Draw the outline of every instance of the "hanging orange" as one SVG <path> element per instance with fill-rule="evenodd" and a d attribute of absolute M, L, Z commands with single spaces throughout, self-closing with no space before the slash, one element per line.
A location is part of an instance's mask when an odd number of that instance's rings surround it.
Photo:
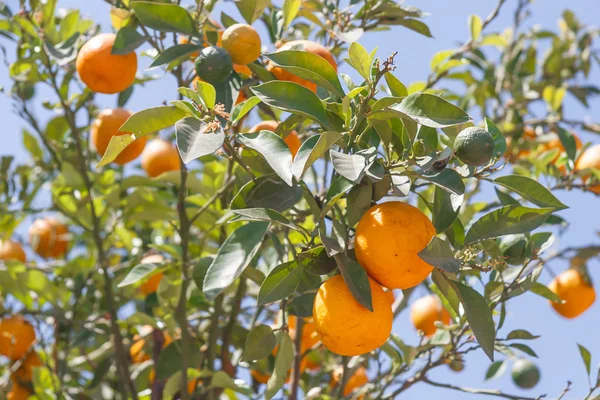
<path fill-rule="evenodd" d="M 142 153 L 141 158 L 141 163 L 142 167 L 150 177 L 155 177 L 160 175 L 165 172 L 172 171 L 180 169 L 180 160 L 178 151 L 171 143 L 162 139 L 158 138 L 149 142 Z"/>
<path fill-rule="evenodd" d="M 66 252 L 69 244 L 68 231 L 67 227 L 55 218 L 50 217 L 38 219 L 32 224 L 29 230 L 29 237 L 30 243 L 34 251 L 43 258 L 58 258 L 63 256 Z"/>
<path fill-rule="evenodd" d="M 91 140 L 100 156 L 104 155 L 113 136 L 131 135 L 131 133 L 119 131 L 119 129 L 127 120 L 132 114 L 130 111 L 120 108 L 114 109 L 106 109 L 100 112 L 92 124 L 91 129 Z M 137 158 L 143 151 L 147 141 L 147 137 L 143 136 L 136 139 L 130 144 L 115 158 L 114 162 L 120 165 L 126 164 Z"/>

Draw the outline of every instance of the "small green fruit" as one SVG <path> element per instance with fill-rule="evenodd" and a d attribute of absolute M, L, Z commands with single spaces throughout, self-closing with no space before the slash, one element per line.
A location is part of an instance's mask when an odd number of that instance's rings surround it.
<path fill-rule="evenodd" d="M 214 46 L 210 46 L 203 49 L 195 60 L 195 68 L 197 76 L 204 81 L 213 84 L 221 83 L 227 79 L 233 70 L 233 64 L 230 55 L 222 48 Z"/>
<path fill-rule="evenodd" d="M 514 235 L 507 235 L 502 238 L 499 244 L 499 247 L 508 265 L 522 265 L 526 258 L 531 257 L 531 246 L 526 236 L 522 234 L 516 234 Z"/>
<path fill-rule="evenodd" d="M 490 133 L 483 129 L 475 127 L 470 127 L 461 131 L 457 136 L 454 143 L 454 151 L 457 157 L 465 164 L 473 166 L 482 166 L 488 164 L 493 155 L 494 147 L 494 140 Z"/>
<path fill-rule="evenodd" d="M 514 382 L 517 386 L 521 388 L 528 389 L 533 388 L 538 382 L 540 378 L 540 372 L 538 368 L 535 364 L 528 360 L 523 359 L 519 359 L 513 364 L 512 371 L 512 378 Z"/>

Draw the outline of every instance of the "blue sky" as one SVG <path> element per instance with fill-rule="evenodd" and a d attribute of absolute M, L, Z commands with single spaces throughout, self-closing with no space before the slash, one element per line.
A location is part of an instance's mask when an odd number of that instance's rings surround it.
<path fill-rule="evenodd" d="M 514 328 L 526 329 L 535 334 L 542 334 L 542 338 L 528 343 L 539 355 L 538 363 L 542 371 L 541 381 L 535 389 L 525 392 L 513 386 L 508 372 L 498 380 L 483 382 L 484 374 L 490 363 L 482 352 L 474 352 L 467 357 L 465 370 L 460 375 L 442 367 L 430 374 L 432 380 L 470 387 L 500 389 L 507 392 L 531 397 L 548 392 L 548 398 L 556 398 L 565 387 L 567 380 L 573 381 L 572 389 L 564 399 L 582 399 L 587 393 L 587 377 L 575 343 L 581 343 L 592 352 L 593 379 L 600 363 L 600 342 L 597 338 L 600 325 L 600 301 L 576 320 L 566 320 L 557 315 L 545 300 L 532 294 L 526 294 L 509 303 L 507 321 L 499 336 L 505 336 Z M 413 0 L 408 2 L 430 13 L 426 20 L 435 38 L 430 39 L 399 27 L 386 31 L 366 34 L 360 41 L 368 50 L 378 46 L 378 55 L 384 57 L 397 50 L 395 75 L 407 85 L 414 81 L 426 79 L 431 58 L 437 51 L 458 47 L 468 36 L 467 19 L 470 14 L 477 14 L 484 18 L 497 2 L 490 0 Z M 572 224 L 555 244 L 553 250 L 573 246 L 582 246 L 600 241 L 598 218 L 599 197 L 578 192 L 559 192 L 557 197 L 571 208 L 559 213 Z M 538 1 L 532 6 L 533 16 L 525 22 L 525 26 L 540 25 L 548 29 L 557 30 L 556 22 L 565 6 L 573 10 L 584 24 L 597 24 L 600 13 L 600 2 L 588 0 L 572 0 L 568 2 L 556 1 Z M 11 111 L 11 105 L 7 96 L 0 96 L 0 109 L 4 110 L 1 155 L 12 154 L 20 161 L 25 161 L 27 156 L 21 143 L 21 128 L 25 126 Z M 127 107 L 135 111 L 175 98 L 174 82 L 170 76 L 137 89 Z M 101 23 L 104 31 L 110 31 L 108 7 L 103 0 L 59 0 L 59 7 L 79 7 L 85 16 L 90 16 Z M 480 399 L 489 396 L 473 395 L 418 384 L 406 392 L 405 398 Z M 593 99 L 589 111 L 583 108 L 567 94 L 565 109 L 570 119 L 590 118 L 600 122 L 600 98 Z M 405 311 L 395 322 L 394 332 L 411 345 L 419 340 Z M 489 32 L 512 24 L 512 12 L 517 0 L 508 0 L 497 19 L 488 28 Z M 589 264 L 591 276 L 599 286 L 600 282 L 600 264 L 596 261 Z M 116 106 L 116 96 L 99 95 L 98 99 L 102 105 L 109 107 Z M 239 14 L 230 2 L 212 14 L 218 20 L 221 9 L 226 9 L 227 13 L 237 18 Z M 592 134 L 577 132 L 584 142 L 600 143 L 600 138 Z M 6 68 L 1 66 L 0 85 L 10 88 Z M 556 272 L 568 267 L 567 262 L 559 260 L 549 265 Z M 600 70 L 595 66 L 590 81 L 600 84 Z M 46 94 L 39 90 L 34 101 L 39 105 Z M 45 119 L 50 115 L 39 107 L 35 110 Z M 550 280 L 550 276 L 544 272 L 541 279 L 545 284 Z M 19 1 L 9 0 L 8 4 L 15 9 Z M 342 65 L 339 71 L 349 73 L 349 67 Z M 143 61 L 141 65 L 147 66 L 149 62 Z M 161 73 L 160 69 L 151 73 Z"/>

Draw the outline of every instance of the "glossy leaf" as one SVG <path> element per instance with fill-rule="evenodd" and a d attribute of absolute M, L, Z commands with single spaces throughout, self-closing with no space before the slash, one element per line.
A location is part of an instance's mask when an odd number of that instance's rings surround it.
<path fill-rule="evenodd" d="M 558 127 L 557 132 L 558 130 L 558 135 L 562 145 L 564 147 L 568 157 L 571 161 L 575 161 L 577 150 L 577 145 L 574 136 L 568 131 L 563 128 Z"/>
<path fill-rule="evenodd" d="M 502 360 L 504 361 L 497 361 L 492 363 L 486 372 L 485 376 L 485 380 L 496 379 L 500 378 L 504 373 L 506 370 L 508 365 L 507 360 Z"/>
<path fill-rule="evenodd" d="M 443 232 L 452 225 L 452 224 L 457 217 L 461 207 L 464 197 L 463 195 L 456 195 L 445 190 L 438 186 L 436 186 L 434 193 L 434 200 L 432 212 L 432 221 L 437 233 Z"/>
<path fill-rule="evenodd" d="M 314 275 L 326 275 L 333 271 L 337 265 L 334 259 L 328 256 L 326 250 L 322 245 L 300 253 L 299 252 L 298 257 L 300 266 L 306 271 Z"/>
<path fill-rule="evenodd" d="M 179 59 L 188 57 L 195 52 L 197 52 L 203 47 L 195 44 L 185 43 L 187 44 L 178 44 L 173 46 L 166 49 L 157 56 L 149 67 L 150 68 L 156 67 L 167 64 Z"/>
<path fill-rule="evenodd" d="M 187 116 L 187 113 L 180 109 L 174 106 L 157 106 L 159 107 L 148 108 L 137 112 L 130 116 L 126 122 L 119 128 L 119 132 L 130 132 L 139 135 L 145 135 L 156 132 L 168 127 L 172 126 L 181 119 Z"/>
<path fill-rule="evenodd" d="M 302 198 L 302 189 L 298 186 L 291 187 L 274 175 L 263 176 L 249 182 L 235 195 L 231 203 L 231 209 L 262 208 L 269 208 L 279 212 L 283 212 L 297 203 Z"/>
<path fill-rule="evenodd" d="M 292 170 L 294 175 L 298 179 L 300 179 L 306 170 L 339 140 L 344 135 L 334 131 L 326 131 L 321 134 L 313 136 L 303 142 L 294 159 Z"/>
<path fill-rule="evenodd" d="M 342 176 L 348 180 L 356 184 L 360 181 L 366 172 L 366 171 L 372 164 L 376 156 L 376 148 L 371 148 L 366 151 L 353 154 L 347 154 L 332 150 L 329 152 L 332 164 L 336 171 Z"/>
<path fill-rule="evenodd" d="M 151 275 L 158 269 L 163 266 L 162 264 L 152 263 L 143 263 L 135 266 L 130 270 L 126 276 L 118 285 L 118 288 L 128 286 L 142 280 Z"/>
<path fill-rule="evenodd" d="M 348 58 L 343 59 L 358 72 L 365 80 L 370 81 L 370 73 L 372 60 L 369 54 L 365 48 L 357 42 L 353 42 L 350 46 L 348 50 Z"/>
<path fill-rule="evenodd" d="M 293 366 L 295 352 L 294 351 L 294 345 L 288 333 L 283 331 L 277 331 L 277 337 L 278 351 L 275 360 L 275 367 L 272 375 L 267 383 L 267 387 L 265 395 L 265 399 L 269 400 L 283 387 L 288 376 L 288 370 Z"/>
<path fill-rule="evenodd" d="M 292 167 L 292 155 L 289 148 L 283 139 L 273 132 L 265 130 L 253 133 L 239 134 L 236 139 L 246 146 L 256 151 L 261 154 L 277 175 L 291 187 L 293 182 Z"/>
<path fill-rule="evenodd" d="M 580 355 L 581 357 L 587 372 L 588 376 L 590 376 L 591 372 L 591 354 L 588 349 L 580 344 L 577 344 L 579 349 Z"/>
<path fill-rule="evenodd" d="M 328 123 L 327 116 L 321 100 L 311 90 L 292 82 L 277 81 L 267 82 L 250 88 L 260 99 L 264 103 L 270 106 L 295 114 L 301 115 L 312 119 L 327 127 Z"/>
<path fill-rule="evenodd" d="M 126 134 L 111 137 L 110 141 L 101 160 L 97 165 L 96 168 L 102 167 L 115 160 L 122 151 L 135 141 L 134 135 Z"/>
<path fill-rule="evenodd" d="M 398 104 L 390 106 L 389 109 L 400 113 L 409 117 L 420 124 L 434 128 L 445 128 L 470 122 L 472 120 L 465 111 L 440 97 L 431 94 L 423 93 L 415 93 L 406 97 Z"/>
<path fill-rule="evenodd" d="M 293 20 L 296 16 L 300 8 L 302 1 L 300 0 L 284 0 L 282 9 L 284 18 L 284 27 L 288 27 Z"/>
<path fill-rule="evenodd" d="M 403 83 L 390 72 L 387 72 L 384 76 L 389 89 L 392 95 L 396 97 L 404 97 L 408 95 L 408 92 L 406 88 Z"/>
<path fill-rule="evenodd" d="M 111 54 L 128 54 L 132 52 L 144 43 L 146 39 L 143 35 L 139 34 L 135 28 L 131 26 L 127 26 L 122 28 L 117 32 L 116 36 L 115 41 L 111 50 Z"/>
<path fill-rule="evenodd" d="M 278 223 L 291 229 L 304 233 L 305 231 L 299 226 L 290 221 L 289 219 L 280 213 L 272 209 L 266 208 L 246 208 L 248 209 L 232 210 L 232 212 L 237 216 L 230 221 L 265 221 Z"/>
<path fill-rule="evenodd" d="M 261 101 L 257 96 L 253 96 L 241 103 L 235 106 L 232 112 L 231 117 L 232 124 L 236 124 L 246 115 Z"/>
<path fill-rule="evenodd" d="M 451 169 L 447 168 L 441 172 L 437 174 L 423 174 L 418 176 L 425 180 L 429 181 L 433 183 L 437 186 L 457 196 L 460 196 L 464 194 L 465 188 L 463 181 L 460 175 L 455 171 Z"/>
<path fill-rule="evenodd" d="M 299 286 L 302 276 L 302 270 L 296 262 L 292 261 L 281 264 L 275 267 L 267 276 L 261 285 L 258 297 L 258 305 L 264 305 L 278 301 L 292 295 Z"/>
<path fill-rule="evenodd" d="M 251 330 L 246 337 L 246 339 L 243 353 L 241 357 L 241 361 L 253 361 L 262 359 L 269 356 L 274 349 L 277 343 L 275 335 L 270 327 L 266 325 L 258 325 Z"/>
<path fill-rule="evenodd" d="M 497 237 L 509 234 L 527 233 L 542 225 L 555 210 L 554 208 L 543 208 L 537 209 L 514 205 L 502 207 L 487 214 L 482 217 L 473 224 L 467 233 L 465 239 L 465 244 L 470 244 L 484 239 Z"/>
<path fill-rule="evenodd" d="M 175 4 L 169 3 L 159 3 L 147 1 L 136 1 L 131 3 L 131 7 L 135 12 L 136 17 L 144 26 L 163 32 L 177 32 L 189 35 L 193 35 L 197 34 L 194 21 L 189 12 L 184 8 Z"/>
<path fill-rule="evenodd" d="M 505 153 L 507 146 L 505 137 L 496 125 L 490 119 L 486 117 L 485 119 L 486 125 L 486 129 L 492 136 L 494 140 L 494 155 L 497 157 L 501 157 Z"/>
<path fill-rule="evenodd" d="M 535 339 L 540 338 L 540 336 L 531 334 L 531 333 L 525 330 L 521 329 L 517 329 L 512 331 L 507 335 L 507 339 L 511 340 L 515 339 L 524 340 L 531 340 Z"/>
<path fill-rule="evenodd" d="M 539 282 L 533 282 L 529 290 L 534 293 L 551 301 L 562 305 L 565 301 L 563 300 L 557 295 L 553 292 L 545 285 Z"/>
<path fill-rule="evenodd" d="M 247 23 L 251 24 L 262 15 L 266 7 L 270 6 L 270 0 L 238 0 L 234 2 L 240 13 Z"/>
<path fill-rule="evenodd" d="M 193 117 L 187 117 L 175 123 L 177 147 L 182 160 L 186 164 L 193 160 L 206 155 L 211 154 L 218 150 L 223 145 L 225 138 L 225 134 L 221 126 L 218 126 L 216 131 L 208 132 L 205 130 L 210 126 Z"/>
<path fill-rule="evenodd" d="M 455 258 L 452 250 L 447 242 L 436 236 L 434 236 L 426 247 L 426 248 L 418 252 L 418 256 L 424 261 L 430 265 L 450 273 L 458 273 L 461 263 L 461 261 Z"/>
<path fill-rule="evenodd" d="M 553 207 L 559 210 L 569 208 L 559 200 L 546 188 L 536 180 L 520 175 L 507 175 L 495 179 L 494 182 L 507 188 L 520 195 L 525 199 L 541 207 Z"/>
<path fill-rule="evenodd" d="M 175 373 L 181 370 L 181 360 L 183 352 L 183 344 L 182 340 L 176 340 L 161 350 L 155 367 L 156 369 L 156 379 L 162 380 L 168 378 Z M 187 358 L 190 365 L 199 365 L 201 361 L 201 356 L 199 348 L 196 346 L 190 346 L 186 350 L 187 354 Z"/>
<path fill-rule="evenodd" d="M 265 234 L 269 226 L 269 222 L 251 222 L 238 228 L 223 242 L 206 274 L 203 286 L 203 291 L 209 300 L 213 299 L 235 281 L 242 273 L 252 260 L 260 248 Z"/>
<path fill-rule="evenodd" d="M 335 260 L 345 282 L 356 301 L 369 310 L 373 312 L 372 297 L 371 290 L 368 276 L 365 270 L 355 261 L 345 256 L 339 254 L 335 256 Z"/>

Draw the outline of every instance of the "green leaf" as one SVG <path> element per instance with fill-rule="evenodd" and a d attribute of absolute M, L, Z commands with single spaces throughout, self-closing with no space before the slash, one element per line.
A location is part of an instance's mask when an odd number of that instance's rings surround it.
<path fill-rule="evenodd" d="M 117 32 L 115 40 L 111 52 L 113 54 L 123 55 L 124 54 L 128 54 L 132 52 L 140 46 L 146 41 L 146 37 L 138 33 L 135 27 L 127 26 L 122 28 Z"/>
<path fill-rule="evenodd" d="M 300 8 L 302 1 L 300 0 L 284 0 L 283 6 L 282 8 L 284 20 L 284 28 L 287 28 L 296 16 Z"/>
<path fill-rule="evenodd" d="M 301 267 L 310 274 L 317 275 L 326 275 L 333 271 L 337 265 L 334 259 L 329 257 L 324 246 L 319 246 L 298 254 L 298 261 Z"/>
<path fill-rule="evenodd" d="M 434 128 L 444 128 L 467 123 L 472 120 L 465 111 L 444 99 L 435 95 L 424 93 L 415 93 L 406 97 L 398 104 L 392 105 L 389 109 L 400 113 L 409 117 L 420 124 Z"/>
<path fill-rule="evenodd" d="M 420 178 L 431 182 L 437 186 L 457 196 L 460 196 L 464 194 L 465 188 L 464 183 L 461 176 L 455 171 L 451 169 L 447 168 L 438 173 L 439 174 L 429 175 L 427 174 L 419 175 Z"/>
<path fill-rule="evenodd" d="M 194 20 L 186 9 L 175 4 L 169 3 L 159 3 L 147 1 L 136 1 L 131 3 L 131 7 L 135 12 L 135 14 L 140 23 L 150 28 L 163 32 L 178 32 L 194 36 L 198 34 L 195 25 Z"/>
<path fill-rule="evenodd" d="M 257 96 L 253 96 L 241 103 L 235 106 L 231 114 L 231 118 L 232 124 L 236 124 L 256 106 L 261 100 Z"/>
<path fill-rule="evenodd" d="M 337 176 L 330 185 L 327 192 L 325 201 L 326 199 L 325 207 L 323 207 L 321 213 L 320 218 L 323 218 L 327 213 L 332 208 L 336 201 L 340 199 L 344 194 L 354 186 L 352 182 L 341 176 Z"/>
<path fill-rule="evenodd" d="M 486 117 L 485 119 L 486 125 L 486 129 L 492 136 L 494 140 L 494 153 L 496 157 L 501 157 L 505 152 L 507 147 L 506 142 L 504 136 L 497 126 L 490 119 Z"/>
<path fill-rule="evenodd" d="M 234 381 L 225 371 L 216 371 L 212 376 L 210 383 L 209 388 L 220 388 L 229 389 L 242 394 L 246 396 L 246 398 L 250 398 L 255 395 L 254 391 L 246 384 L 243 381 L 237 380 Z M 232 397 L 231 396 L 228 392 L 228 397 Z"/>
<path fill-rule="evenodd" d="M 423 22 L 419 20 L 410 18 L 405 18 L 394 21 L 399 25 L 405 26 L 407 28 L 423 35 L 427 37 L 433 37 L 428 26 Z"/>
<path fill-rule="evenodd" d="M 155 366 L 156 374 L 156 379 L 161 380 L 168 378 L 181 370 L 181 360 L 183 352 L 183 340 L 176 340 L 161 350 L 161 351 Z M 198 346 L 189 346 L 186 350 L 189 365 L 200 365 L 202 357 Z"/>
<path fill-rule="evenodd" d="M 286 217 L 280 213 L 272 209 L 266 208 L 245 208 L 247 209 L 231 210 L 237 216 L 230 221 L 261 221 L 274 222 L 303 233 L 305 233 L 305 230 L 292 222 Z"/>
<path fill-rule="evenodd" d="M 467 233 L 465 239 L 465 244 L 470 244 L 484 239 L 497 237 L 509 234 L 528 233 L 542 225 L 555 210 L 554 208 L 543 208 L 537 209 L 514 205 L 508 205 L 493 211 L 483 216 L 473 224 Z"/>
<path fill-rule="evenodd" d="M 344 92 L 338 78 L 336 70 L 325 59 L 318 55 L 310 52 L 292 49 L 273 53 L 267 55 L 275 64 L 301 78 L 312 82 L 326 89 L 340 97 L 344 97 Z"/>
<path fill-rule="evenodd" d="M 213 262 L 207 271 L 203 286 L 203 291 L 209 300 L 213 299 L 235 281 L 249 264 L 257 253 L 261 246 L 263 238 L 266 233 L 269 226 L 269 222 L 251 222 L 236 229 L 223 243 L 219 249 Z"/>
<path fill-rule="evenodd" d="M 196 81 L 196 89 L 199 96 L 203 104 L 209 109 L 213 109 L 216 103 L 217 99 L 217 95 L 216 90 L 214 86 L 207 82 L 201 81 Z"/>
<path fill-rule="evenodd" d="M 343 255 L 339 254 L 335 256 L 335 260 L 345 282 L 353 296 L 357 301 L 359 303 L 373 313 L 372 297 L 369 279 L 365 270 L 355 261 Z"/>
<path fill-rule="evenodd" d="M 437 233 L 443 232 L 452 225 L 452 224 L 457 217 L 464 198 L 464 195 L 456 195 L 445 190 L 436 185 L 434 193 L 434 199 L 432 213 L 432 221 Z"/>
<path fill-rule="evenodd" d="M 588 376 L 589 377 L 591 373 L 591 353 L 583 346 L 579 344 L 577 344 L 579 349 L 580 355 L 584 363 Z"/>
<path fill-rule="evenodd" d="M 119 132 L 129 132 L 138 135 L 145 135 L 156 132 L 168 127 L 172 126 L 181 119 L 187 116 L 187 113 L 180 109 L 174 106 L 157 106 L 159 107 L 148 108 L 137 112 L 130 116 L 126 122 L 119 128 Z"/>
<path fill-rule="evenodd" d="M 270 400 L 283 386 L 287 378 L 289 369 L 292 367 L 294 360 L 295 353 L 294 352 L 294 345 L 288 333 L 283 331 L 278 331 L 276 335 L 277 337 L 278 348 L 275 360 L 275 366 L 274 371 L 267 384 L 267 390 L 266 388 L 265 399 Z"/>
<path fill-rule="evenodd" d="M 354 227 L 363 215 L 371 206 L 373 198 L 373 185 L 369 182 L 363 183 L 356 186 L 351 189 L 347 197 L 347 222 L 349 227 Z"/>
<path fill-rule="evenodd" d="M 483 24 L 481 19 L 478 15 L 472 14 L 469 18 L 469 28 L 471 33 L 471 37 L 473 41 L 476 41 L 480 38 Z"/>
<path fill-rule="evenodd" d="M 493 361 L 494 357 L 495 327 L 491 311 L 484 297 L 479 294 L 476 290 L 459 282 L 454 281 L 450 283 L 454 286 L 464 308 L 467 319 L 478 343 L 484 351 L 487 356 Z"/>
<path fill-rule="evenodd" d="M 390 72 L 387 72 L 384 76 L 389 89 L 392 95 L 396 97 L 405 97 L 409 94 L 404 84 Z"/>
<path fill-rule="evenodd" d="M 99 168 L 108 164 L 116 159 L 123 150 L 136 140 L 134 136 L 126 134 L 124 135 L 116 135 L 111 138 L 107 148 L 102 158 L 95 168 Z"/>
<path fill-rule="evenodd" d="M 292 261 L 281 264 L 275 267 L 267 276 L 261 285 L 258 297 L 258 305 L 260 306 L 278 301 L 290 296 L 295 292 L 299 285 L 302 277 L 302 270 L 296 262 Z"/>
<path fill-rule="evenodd" d="M 236 0 L 235 4 L 243 18 L 247 21 L 248 24 L 252 24 L 255 20 L 259 18 L 264 11 L 266 7 L 270 6 L 270 0 Z"/>
<path fill-rule="evenodd" d="M 291 187 L 293 183 L 292 166 L 292 155 L 289 148 L 283 139 L 275 133 L 267 130 L 263 130 L 255 133 L 238 134 L 236 138 L 240 142 L 246 146 L 256 151 L 262 156 L 277 175 Z"/>
<path fill-rule="evenodd" d="M 353 42 L 350 46 L 348 52 L 349 58 L 343 59 L 358 72 L 366 81 L 370 81 L 370 73 L 372 60 L 369 54 L 365 48 L 357 42 Z"/>
<path fill-rule="evenodd" d="M 316 292 L 309 292 L 294 298 L 289 304 L 289 312 L 293 315 L 306 318 L 312 317 L 312 315 L 314 300 L 316 296 Z"/>
<path fill-rule="evenodd" d="M 517 193 L 527 200 L 541 207 L 552 207 L 558 210 L 569 208 L 561 202 L 546 188 L 536 180 L 520 175 L 507 175 L 495 179 L 494 182 L 507 188 Z"/>
<path fill-rule="evenodd" d="M 277 343 L 275 335 L 270 327 L 266 325 L 257 325 L 247 335 L 243 352 L 240 361 L 254 361 L 262 359 L 269 356 L 275 348 Z"/>
<path fill-rule="evenodd" d="M 298 202 L 302 196 L 302 189 L 298 186 L 291 187 L 274 175 L 263 176 L 249 182 L 241 188 L 239 192 L 234 197 L 231 203 L 231 209 L 261 208 L 269 208 L 277 211 L 282 212 L 290 208 Z"/>
<path fill-rule="evenodd" d="M 301 115 L 312 119 L 327 127 L 328 123 L 327 116 L 322 102 L 311 90 L 293 82 L 271 81 L 250 88 L 260 99 L 264 103 L 272 107 L 277 108 L 295 114 Z"/>
<path fill-rule="evenodd" d="M 517 340 L 515 339 L 524 340 L 531 340 L 536 339 L 542 337 L 540 336 L 531 334 L 531 333 L 525 330 L 521 329 L 517 329 L 512 331 L 507 335 L 507 339 L 510 340 Z"/>
<path fill-rule="evenodd" d="M 436 285 L 431 287 L 439 289 L 439 293 L 434 290 L 454 319 L 458 318 L 460 310 L 460 301 L 457 293 L 453 286 L 451 281 L 446 277 L 445 273 L 438 269 L 433 269 L 431 276 L 432 280 Z"/>
<path fill-rule="evenodd" d="M 515 348 L 533 357 L 538 358 L 537 354 L 528 346 L 524 344 L 518 343 L 512 343 L 514 344 L 510 344 L 509 347 Z"/>
<path fill-rule="evenodd" d="M 559 126 L 557 130 L 559 138 L 566 152 L 568 157 L 571 161 L 575 161 L 577 151 L 577 147 L 576 142 L 574 136 L 570 132 Z"/>
<path fill-rule="evenodd" d="M 178 44 L 173 46 L 166 49 L 155 58 L 149 68 L 157 67 L 166 64 L 170 63 L 173 61 L 184 58 L 187 59 L 192 54 L 202 48 L 202 46 L 194 44 L 187 43 L 185 44 Z"/>
<path fill-rule="evenodd" d="M 296 155 L 294 158 L 292 170 L 294 175 L 297 179 L 300 179 L 306 170 L 338 141 L 342 138 L 343 134 L 333 131 L 326 131 L 318 135 L 312 136 L 303 142 Z"/>
<path fill-rule="evenodd" d="M 342 176 L 353 183 L 358 183 L 375 160 L 376 156 L 376 150 L 374 147 L 363 151 L 360 151 L 354 154 L 347 154 L 332 150 L 329 153 L 334 169 Z"/>
<path fill-rule="evenodd" d="M 132 94 L 134 89 L 134 85 L 131 85 L 126 89 L 119 93 L 117 101 L 117 106 L 121 108 L 125 107 Z"/>
<path fill-rule="evenodd" d="M 32 157 L 38 160 L 43 158 L 43 152 L 36 138 L 26 130 L 22 130 L 23 138 L 23 145 L 29 152 Z"/>
<path fill-rule="evenodd" d="M 458 273 L 461 263 L 461 261 L 455 258 L 452 250 L 447 242 L 434 235 L 425 249 L 421 250 L 417 255 L 425 262 L 435 267 L 450 273 Z"/>
<path fill-rule="evenodd" d="M 530 291 L 553 302 L 560 304 L 562 304 L 566 301 L 563 300 L 557 295 L 553 292 L 545 285 L 541 283 L 537 282 L 533 282 L 531 286 Z"/>
<path fill-rule="evenodd" d="M 143 263 L 135 266 L 131 269 L 123 280 L 119 283 L 117 287 L 121 288 L 135 283 L 153 274 L 155 271 L 163 266 L 163 264 L 149 263 Z"/>
<path fill-rule="evenodd" d="M 193 267 L 192 278 L 196 284 L 197 287 L 200 288 L 202 287 L 207 272 L 214 259 L 213 257 L 201 257 L 198 261 L 194 263 Z"/>
<path fill-rule="evenodd" d="M 488 369 L 485 376 L 485 380 L 496 379 L 502 376 L 504 373 L 508 365 L 507 360 L 502 360 L 504 361 L 497 361 L 492 363 Z"/>
<path fill-rule="evenodd" d="M 175 123 L 177 145 L 180 156 L 184 163 L 188 163 L 198 158 L 215 152 L 223 145 L 225 138 L 225 134 L 220 124 L 215 132 L 206 132 L 208 125 L 201 121 L 193 117 L 187 117 Z"/>
<path fill-rule="evenodd" d="M 182 371 L 178 371 L 169 377 L 171 378 L 166 381 L 162 395 L 164 399 L 173 399 L 176 394 L 180 392 L 181 388 L 181 380 Z M 201 377 L 206 377 L 210 374 L 208 371 L 202 372 L 192 368 L 188 368 L 187 373 L 188 384 L 196 380 Z"/>

